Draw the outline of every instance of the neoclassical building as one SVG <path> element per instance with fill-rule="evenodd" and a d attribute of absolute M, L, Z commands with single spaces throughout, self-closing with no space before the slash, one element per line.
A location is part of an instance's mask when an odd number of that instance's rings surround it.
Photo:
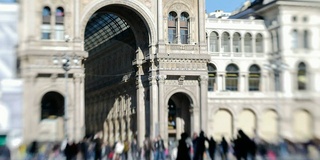
<path fill-rule="evenodd" d="M 23 109 L 24 114 L 23 125 L 24 140 L 56 141 L 64 139 L 64 133 L 69 139 L 80 140 L 86 134 L 102 133 L 104 141 L 112 142 L 136 136 L 141 144 L 146 135 L 153 137 L 159 134 L 167 141 L 180 138 L 181 132 L 193 133 L 202 130 L 219 140 L 223 135 L 229 139 L 234 137 L 238 129 L 243 129 L 250 136 L 256 136 L 274 143 L 280 137 L 298 141 L 320 137 L 320 87 L 316 82 L 320 80 L 319 51 L 320 24 L 319 15 L 320 2 L 315 1 L 256 1 L 249 7 L 234 14 L 228 19 L 208 18 L 205 12 L 205 0 L 78 0 L 64 1 L 32 0 L 34 1 L 20 1 L 19 43 L 18 48 L 19 74 L 23 80 Z"/>

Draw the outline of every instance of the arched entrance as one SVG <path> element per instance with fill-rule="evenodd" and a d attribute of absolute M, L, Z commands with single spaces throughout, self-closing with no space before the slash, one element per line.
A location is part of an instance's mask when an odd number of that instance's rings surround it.
<path fill-rule="evenodd" d="M 44 119 L 52 117 L 62 117 L 64 114 L 64 98 L 60 93 L 54 92 L 48 92 L 42 97 L 41 104 L 41 120 Z"/>
<path fill-rule="evenodd" d="M 180 139 L 180 137 L 181 133 L 185 132 L 189 134 L 189 136 L 191 136 L 193 123 L 192 125 L 193 120 L 192 109 L 192 101 L 188 95 L 184 93 L 175 93 L 175 94 L 171 96 L 168 102 L 168 133 L 169 141 Z"/>
<path fill-rule="evenodd" d="M 149 97 L 147 90 L 149 84 L 148 79 L 149 62 L 145 61 L 150 52 L 150 30 L 143 16 L 136 10 L 125 4 L 108 4 L 95 12 L 88 20 L 84 34 L 85 43 L 84 47 L 89 56 L 84 63 L 85 69 L 85 100 L 86 128 L 87 132 L 96 132 L 100 130 L 104 130 L 104 122 L 107 117 L 115 124 L 112 128 L 109 124 L 108 132 L 113 134 L 104 134 L 109 137 L 104 139 L 110 140 L 113 139 L 118 140 L 131 139 L 134 133 L 140 133 L 140 142 L 145 133 L 145 124 L 148 119 L 147 111 L 150 110 L 149 105 L 146 101 Z M 92 124 L 97 124 L 95 128 Z M 137 126 L 132 124 L 139 124 Z"/>

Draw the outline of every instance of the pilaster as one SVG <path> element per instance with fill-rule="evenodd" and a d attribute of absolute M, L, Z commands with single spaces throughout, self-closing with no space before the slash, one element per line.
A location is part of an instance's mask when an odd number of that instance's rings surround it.
<path fill-rule="evenodd" d="M 206 133 L 208 131 L 207 126 L 208 108 L 207 106 L 208 100 L 207 101 L 208 97 L 207 95 L 208 93 L 207 89 L 208 87 L 208 76 L 206 75 L 202 75 L 199 77 L 200 87 L 200 118 L 201 116 L 200 122 L 201 130 L 202 130 Z"/>
<path fill-rule="evenodd" d="M 166 106 L 164 96 L 165 98 L 164 91 L 164 87 L 165 79 L 167 78 L 166 75 L 159 75 L 157 78 L 158 82 L 159 90 L 158 88 L 159 94 L 158 92 L 159 98 L 158 115 L 158 122 L 159 134 L 163 137 L 165 141 L 167 137 L 165 122 L 167 120 L 165 116 L 164 117 L 166 110 L 167 112 L 167 108 Z"/>
<path fill-rule="evenodd" d="M 155 137 L 158 133 L 159 131 L 157 127 L 158 119 L 158 105 L 159 101 L 158 92 L 157 80 L 155 75 L 152 74 L 154 73 L 150 73 L 149 79 L 150 97 L 153 97 L 151 98 L 150 99 L 150 105 L 151 109 L 150 110 L 150 117 L 151 123 L 150 121 L 151 127 L 150 125 L 151 131 L 150 136 L 153 137 Z"/>
<path fill-rule="evenodd" d="M 137 122 L 139 122 L 137 125 L 138 139 L 138 143 L 141 147 L 142 146 L 145 134 L 146 134 L 146 124 L 145 120 L 146 120 L 145 110 L 144 95 L 144 91 L 142 83 L 141 75 L 143 71 L 142 72 L 142 68 L 141 64 L 138 64 L 137 67 L 138 68 L 136 80 L 137 104 L 136 109 L 137 107 Z"/>

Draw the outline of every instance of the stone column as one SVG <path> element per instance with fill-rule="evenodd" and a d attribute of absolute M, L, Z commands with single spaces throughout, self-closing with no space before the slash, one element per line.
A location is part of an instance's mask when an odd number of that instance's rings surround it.
<path fill-rule="evenodd" d="M 240 72 L 239 77 L 239 84 L 238 82 L 239 86 L 239 91 L 241 92 L 245 92 L 246 90 L 246 81 L 247 83 L 246 79 L 246 75 L 245 74 L 241 74 Z"/>
<path fill-rule="evenodd" d="M 199 133 L 201 129 L 200 122 L 200 108 L 199 106 L 195 106 L 193 109 L 193 122 L 191 123 L 193 123 L 192 127 L 193 125 L 193 130 L 191 131 Z"/>
<path fill-rule="evenodd" d="M 23 127 L 23 133 L 24 131 L 23 137 L 25 142 L 30 142 L 35 139 L 36 139 L 38 134 L 39 134 L 40 128 L 38 128 L 39 124 L 39 120 L 41 115 L 41 105 L 34 105 L 37 103 L 32 103 L 36 100 L 34 100 L 35 96 L 31 94 L 27 94 L 27 92 L 24 92 L 23 97 L 24 104 L 22 113 L 28 113 L 24 115 L 31 115 L 35 114 L 35 116 L 27 116 L 23 118 L 23 125 L 29 127 Z M 24 75 L 25 82 L 24 80 L 24 86 L 23 90 L 26 91 L 30 91 L 34 87 L 34 83 L 36 75 L 35 73 L 27 73 L 27 75 Z M 32 106 L 32 108 L 27 108 L 30 106 Z M 43 97 L 37 97 L 40 99 Z"/>
<path fill-rule="evenodd" d="M 80 20 L 79 16 L 80 18 L 80 3 L 79 5 L 80 1 L 79 3 L 80 0 L 74 0 L 74 12 L 73 16 L 74 20 L 74 24 L 72 25 L 74 25 L 73 30 L 74 28 L 73 35 L 73 36 L 75 40 L 79 40 L 79 42 L 81 38 L 80 37 L 80 29 L 81 27 Z"/>
<path fill-rule="evenodd" d="M 164 36 L 163 32 L 164 28 L 163 23 L 164 25 L 163 20 L 163 5 L 162 0 L 158 0 L 157 13 L 158 11 L 157 15 L 158 14 L 157 16 L 158 20 L 158 28 L 157 33 L 158 31 L 158 36 L 159 42 L 163 42 L 164 40 Z"/>
<path fill-rule="evenodd" d="M 137 72 L 136 83 L 137 107 L 136 105 L 137 111 L 137 121 L 138 143 L 141 147 L 142 146 L 145 134 L 146 134 L 146 128 L 145 121 L 146 117 L 145 112 L 144 93 L 144 91 L 141 78 L 142 71 L 142 67 L 141 64 L 138 64 L 137 67 L 138 71 Z"/>
<path fill-rule="evenodd" d="M 219 91 L 223 91 L 225 89 L 223 85 L 223 80 L 224 82 L 223 75 L 223 74 L 218 73 L 217 82 L 217 86 L 218 84 L 217 89 Z"/>
<path fill-rule="evenodd" d="M 292 81 L 293 83 L 292 79 L 292 75 L 291 75 L 289 70 L 283 70 L 281 74 L 280 72 L 281 77 L 280 78 L 280 86 L 283 86 L 283 88 L 282 88 L 285 95 L 291 95 L 293 90 L 292 90 L 293 88 Z"/>
<path fill-rule="evenodd" d="M 73 130 L 74 134 L 74 140 L 77 142 L 81 140 L 83 135 L 81 134 L 81 130 L 83 125 L 81 124 L 82 120 L 82 117 L 84 117 L 84 115 L 81 109 L 82 109 L 81 102 L 82 101 L 81 94 L 81 74 L 74 74 L 74 101 L 73 99 L 74 105 L 73 104 L 74 110 L 74 126 Z"/>
<path fill-rule="evenodd" d="M 127 127 L 127 131 L 128 139 L 131 143 L 131 141 L 133 138 L 133 132 L 131 130 L 132 126 L 131 125 L 131 113 L 132 115 L 131 111 L 127 116 L 126 119 L 127 125 L 126 123 Z"/>
<path fill-rule="evenodd" d="M 268 86 L 269 86 L 268 79 L 267 73 L 266 75 L 263 71 L 261 74 L 259 87 L 260 89 L 260 91 L 265 92 L 269 91 L 270 90 Z"/>
<path fill-rule="evenodd" d="M 167 104 L 166 106 L 165 102 L 164 85 L 166 77 L 166 75 L 160 75 L 156 78 L 158 79 L 158 83 L 159 89 L 158 88 L 159 94 L 158 92 L 159 98 L 158 115 L 158 121 L 159 133 L 163 138 L 166 142 L 167 138 L 166 130 L 165 121 L 168 119 L 164 116 L 167 109 Z"/>
<path fill-rule="evenodd" d="M 151 131 L 150 136 L 154 138 L 159 131 L 157 127 L 158 117 L 158 100 L 159 102 L 158 95 L 158 89 L 156 71 L 156 65 L 155 65 L 153 60 L 150 61 L 151 71 L 148 78 L 149 82 L 150 97 L 153 97 L 151 98 L 150 99 L 150 125 Z"/>
<path fill-rule="evenodd" d="M 208 91 L 207 92 L 208 84 L 208 76 L 206 75 L 202 75 L 199 77 L 200 85 L 200 115 L 201 119 L 200 120 L 201 125 L 201 130 L 203 130 L 206 134 L 208 130 L 207 128 L 207 124 L 208 110 L 207 104 L 208 100 L 208 95 L 207 97 Z"/>
<path fill-rule="evenodd" d="M 206 45 L 206 41 L 205 24 L 205 0 L 198 0 L 198 39 L 200 47 L 200 53 L 205 52 L 205 53 L 207 52 L 206 47 L 207 47 Z"/>

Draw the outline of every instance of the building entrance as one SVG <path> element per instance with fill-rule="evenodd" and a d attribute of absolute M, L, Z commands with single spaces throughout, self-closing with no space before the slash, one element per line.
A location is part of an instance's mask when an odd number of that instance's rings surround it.
<path fill-rule="evenodd" d="M 148 107 L 144 100 L 150 99 L 147 90 L 148 86 L 148 75 L 149 63 L 144 59 L 150 52 L 150 32 L 148 26 L 144 17 L 140 15 L 138 11 L 125 4 L 107 4 L 92 14 L 87 23 L 84 33 L 85 43 L 84 48 L 88 53 L 88 57 L 84 63 L 85 68 L 85 110 L 86 134 L 93 134 L 103 131 L 105 140 L 111 142 L 128 139 L 130 140 L 138 134 L 140 135 L 138 140 L 142 141 L 145 134 L 145 126 Z M 104 3 L 111 3 L 107 1 Z"/>
<path fill-rule="evenodd" d="M 193 119 L 191 103 L 190 99 L 187 94 L 181 93 L 177 93 L 173 95 L 172 95 L 168 103 L 168 132 L 169 142 L 171 141 L 180 139 L 181 137 L 180 138 L 181 133 L 185 132 L 189 135 L 191 135 L 192 129 L 192 119 Z"/>

